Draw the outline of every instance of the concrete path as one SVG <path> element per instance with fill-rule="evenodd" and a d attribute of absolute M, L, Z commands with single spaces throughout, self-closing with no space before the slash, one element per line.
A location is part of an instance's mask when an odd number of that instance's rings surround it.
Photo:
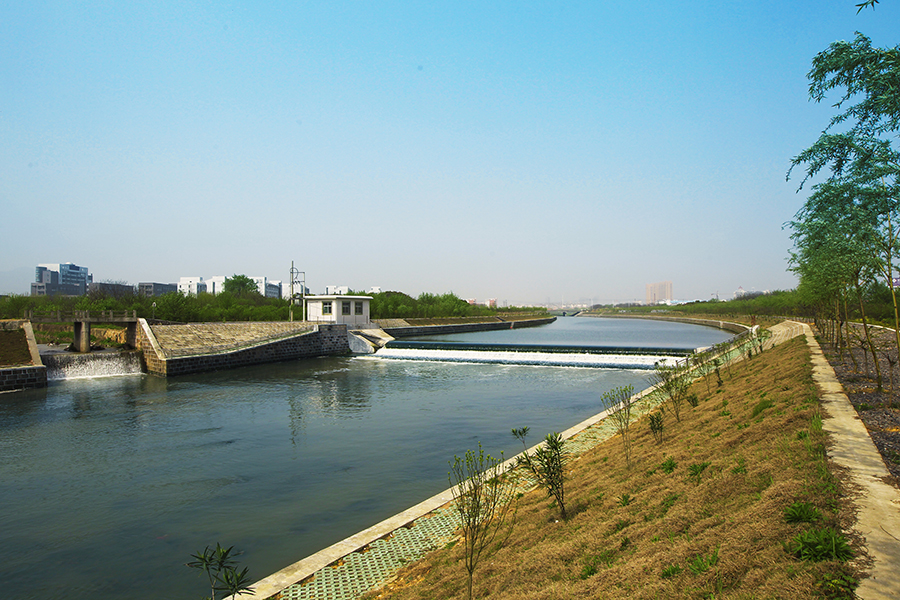
<path fill-rule="evenodd" d="M 873 562 L 871 575 L 860 583 L 857 593 L 862 600 L 895 600 L 900 597 L 900 490 L 886 482 L 889 475 L 882 458 L 836 377 L 833 369 L 827 361 L 809 326 L 803 323 L 785 322 L 787 327 L 801 327 L 811 352 L 813 374 L 825 412 L 822 428 L 830 434 L 832 443 L 827 452 L 835 463 L 850 470 L 852 484 L 858 491 L 854 498 L 858 511 L 855 529 L 864 536 L 869 557 Z"/>

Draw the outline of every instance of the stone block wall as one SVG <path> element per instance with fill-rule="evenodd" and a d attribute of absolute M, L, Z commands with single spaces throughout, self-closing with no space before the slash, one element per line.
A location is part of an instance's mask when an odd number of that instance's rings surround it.
<path fill-rule="evenodd" d="M 158 346 L 149 327 L 140 327 L 138 333 L 138 344 L 143 352 L 145 369 L 151 374 L 166 377 L 233 368 L 258 364 L 326 355 L 337 355 L 349 353 L 347 326 L 336 324 L 320 324 L 316 330 L 287 338 L 263 343 L 250 347 L 229 351 L 210 353 L 199 353 L 187 356 L 165 357 L 164 351 Z"/>
<path fill-rule="evenodd" d="M 40 356 L 35 340 L 31 323 L 26 320 L 5 320 L 0 322 L 0 329 L 9 330 L 21 329 L 25 331 L 27 341 L 32 360 L 30 365 L 0 369 L 0 392 L 47 387 L 47 368 L 42 364 Z"/>
<path fill-rule="evenodd" d="M 0 392 L 26 389 L 47 387 L 47 371 L 45 366 L 32 366 L 0 369 Z"/>
<path fill-rule="evenodd" d="M 526 327 L 532 327 L 551 323 L 556 320 L 556 316 L 547 318 L 516 321 L 510 321 L 456 324 L 392 327 L 383 327 L 384 331 L 391 336 L 397 338 L 427 335 L 440 335 L 458 333 L 514 329 Z"/>

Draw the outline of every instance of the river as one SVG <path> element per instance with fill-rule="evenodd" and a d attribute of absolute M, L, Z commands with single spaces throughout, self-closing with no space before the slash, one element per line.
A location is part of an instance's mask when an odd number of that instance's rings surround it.
<path fill-rule="evenodd" d="M 3 508 L 3 526 L 0 530 L 0 579 L 5 597 L 79 600 L 112 598 L 153 599 L 201 598 L 207 590 L 199 573 L 183 566 L 192 553 L 217 542 L 243 550 L 240 560 L 255 581 L 447 488 L 448 461 L 481 443 L 489 453 L 511 455 L 519 451 L 509 429 L 529 425 L 535 442 L 547 432 L 563 430 L 600 411 L 598 396 L 612 387 L 629 384 L 643 390 L 651 372 L 636 370 L 390 360 L 373 357 L 334 357 L 302 360 L 168 379 L 139 375 L 73 379 L 55 382 L 45 389 L 0 395 L 0 504 Z M 731 336 L 717 329 L 654 321 L 563 318 L 548 326 L 447 338 L 491 343 L 662 346 L 707 346 Z"/>

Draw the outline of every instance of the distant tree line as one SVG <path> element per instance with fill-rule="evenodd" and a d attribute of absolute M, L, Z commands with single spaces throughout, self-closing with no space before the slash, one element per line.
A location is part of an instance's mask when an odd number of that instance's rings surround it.
<path fill-rule="evenodd" d="M 237 275 L 225 281 L 225 291 L 215 295 L 207 293 L 190 295 L 174 292 L 154 297 L 143 296 L 133 292 L 113 295 L 102 291 L 94 291 L 82 296 L 38 296 L 12 295 L 0 298 L 0 318 L 11 319 L 22 318 L 29 309 L 36 312 L 107 311 L 136 311 L 139 317 L 175 322 L 284 321 L 289 320 L 290 302 L 285 298 L 266 298 L 259 294 L 254 285 L 249 285 L 243 276 Z M 371 318 L 424 318 L 489 316 L 497 314 L 498 310 L 470 304 L 451 293 L 437 295 L 423 292 L 417 299 L 400 292 L 385 292 L 373 294 L 357 294 L 372 296 Z M 542 308 L 512 308 L 504 308 L 503 312 L 517 311 L 544 312 Z M 299 308 L 294 308 L 294 319 L 300 319 Z"/>
<path fill-rule="evenodd" d="M 482 305 L 471 304 L 452 293 L 439 294 L 423 293 L 416 298 L 401 292 L 389 291 L 380 293 L 368 294 L 373 298 L 370 306 L 372 319 L 405 318 L 477 317 L 497 315 L 500 310 Z M 501 312 L 545 312 L 545 308 L 525 307 L 504 307 Z"/>

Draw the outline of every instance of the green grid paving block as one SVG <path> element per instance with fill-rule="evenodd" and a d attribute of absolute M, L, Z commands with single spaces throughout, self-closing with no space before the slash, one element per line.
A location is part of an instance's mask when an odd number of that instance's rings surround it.
<path fill-rule="evenodd" d="M 321 569 L 309 582 L 290 586 L 281 592 L 281 598 L 285 600 L 351 600 L 389 580 L 401 567 L 422 557 L 428 552 L 446 544 L 453 538 L 459 522 L 457 514 L 451 509 L 441 509 L 415 521 L 412 526 L 398 529 L 386 538 L 377 540 L 363 549 L 344 557 L 342 564 Z"/>

